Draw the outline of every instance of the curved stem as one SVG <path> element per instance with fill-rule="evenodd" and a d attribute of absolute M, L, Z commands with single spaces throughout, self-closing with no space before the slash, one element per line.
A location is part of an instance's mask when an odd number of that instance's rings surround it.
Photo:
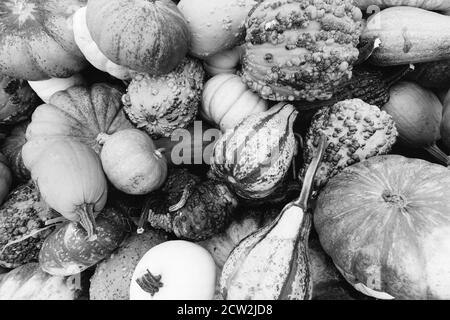
<path fill-rule="evenodd" d="M 161 275 L 154 276 L 147 268 L 147 272 L 144 275 L 139 278 L 136 279 L 136 283 L 141 287 L 141 289 L 150 294 L 153 296 L 159 291 L 159 289 L 163 287 L 163 283 L 161 281 Z"/>
<path fill-rule="evenodd" d="M 183 191 L 183 193 L 178 203 L 169 207 L 169 212 L 174 212 L 179 210 L 184 207 L 186 203 L 192 192 L 193 183 L 188 183 L 190 184 L 186 185 Z"/>
<path fill-rule="evenodd" d="M 137 234 L 143 234 L 145 230 L 144 226 L 148 219 L 149 214 L 149 210 L 148 201 L 147 203 L 142 210 L 139 222 L 137 226 Z"/>
<path fill-rule="evenodd" d="M 102 146 L 105 144 L 108 139 L 109 139 L 110 135 L 109 135 L 106 133 L 99 133 L 96 139 L 97 143 Z"/>
<path fill-rule="evenodd" d="M 79 210 L 77 210 L 77 214 L 79 215 L 80 219 L 80 225 L 86 230 L 88 237 L 90 241 L 96 240 L 97 237 L 96 232 L 96 224 L 94 214 L 94 204 L 83 204 Z"/>
<path fill-rule="evenodd" d="M 446 154 L 434 143 L 434 144 L 428 147 L 423 148 L 429 153 L 437 160 L 441 163 L 446 166 L 449 166 L 450 163 L 449 156 Z"/>

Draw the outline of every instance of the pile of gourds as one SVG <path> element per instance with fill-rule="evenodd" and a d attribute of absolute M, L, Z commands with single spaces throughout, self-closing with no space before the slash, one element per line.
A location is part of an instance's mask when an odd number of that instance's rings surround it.
<path fill-rule="evenodd" d="M 433 299 L 450 298 L 450 269 L 446 258 L 450 253 L 450 174 L 448 170 L 450 145 L 450 6 L 444 1 L 368 0 L 61 0 L 5 0 L 0 3 L 0 215 L 0 299 L 189 299 Z"/>

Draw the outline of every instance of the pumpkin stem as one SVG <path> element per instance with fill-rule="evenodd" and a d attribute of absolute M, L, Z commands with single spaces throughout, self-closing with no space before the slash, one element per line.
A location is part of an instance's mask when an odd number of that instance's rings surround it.
<path fill-rule="evenodd" d="M 450 164 L 449 156 L 446 155 L 434 142 L 434 144 L 428 147 L 423 148 L 429 153 L 437 160 L 441 163 L 446 166 L 449 166 Z"/>
<path fill-rule="evenodd" d="M 145 206 L 141 214 L 138 225 L 137 226 L 137 234 L 143 234 L 145 230 L 144 226 L 147 221 L 148 221 L 149 211 L 150 209 Z"/>
<path fill-rule="evenodd" d="M 308 208 L 308 204 L 311 193 L 313 186 L 315 176 L 324 154 L 327 146 L 327 140 L 326 136 L 322 134 L 319 139 L 318 148 L 314 150 L 314 154 L 311 162 L 306 172 L 303 182 L 302 190 L 298 199 L 293 203 L 302 208 L 305 212 Z"/>
<path fill-rule="evenodd" d="M 96 139 L 97 143 L 102 146 L 104 145 L 109 138 L 110 136 L 106 133 L 99 133 Z"/>
<path fill-rule="evenodd" d="M 186 185 L 183 191 L 183 193 L 179 201 L 175 204 L 169 207 L 169 212 L 174 212 L 179 210 L 184 207 L 186 203 L 192 192 L 193 183 L 190 183 Z"/>
<path fill-rule="evenodd" d="M 150 294 L 151 294 L 152 297 L 158 292 L 161 287 L 163 287 L 163 283 L 161 281 L 161 275 L 155 276 L 147 269 L 147 272 L 141 277 L 136 279 L 136 283 L 146 292 Z"/>
<path fill-rule="evenodd" d="M 399 81 L 404 77 L 410 72 L 414 71 L 415 68 L 413 64 L 410 64 L 410 65 L 402 67 L 399 71 L 394 73 L 389 77 L 385 79 L 385 83 L 388 88 L 392 87 L 393 85 Z"/>
<path fill-rule="evenodd" d="M 77 212 L 80 218 L 80 225 L 86 230 L 89 241 L 93 241 L 97 239 L 96 230 L 96 224 L 94 214 L 94 205 L 92 204 L 83 204 L 82 206 Z"/>
<path fill-rule="evenodd" d="M 165 148 L 160 148 L 154 151 L 155 156 L 159 159 L 162 159 L 163 158 L 163 154 L 167 151 L 166 150 Z"/>

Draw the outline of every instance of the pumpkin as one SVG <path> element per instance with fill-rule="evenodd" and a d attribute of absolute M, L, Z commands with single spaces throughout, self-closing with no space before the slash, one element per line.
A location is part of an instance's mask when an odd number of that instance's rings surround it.
<path fill-rule="evenodd" d="M 214 261 L 208 251 L 196 244 L 190 242 L 179 240 L 168 241 L 158 245 L 149 250 L 141 259 L 135 268 L 130 286 L 130 300 L 211 300 L 214 295 L 216 273 Z"/>
<path fill-rule="evenodd" d="M 242 77 L 244 82 L 264 99 L 279 101 L 286 101 L 303 100 L 310 101 L 331 99 L 335 92 L 341 91 L 339 87 L 351 78 L 353 65 L 357 62 L 359 54 L 358 45 L 363 26 L 361 10 L 352 5 L 352 0 L 333 1 L 317 0 L 265 0 L 260 3 L 250 12 L 249 17 L 246 21 L 246 35 L 242 60 Z"/>
<path fill-rule="evenodd" d="M 242 50 L 240 46 L 237 46 L 232 49 L 226 50 L 218 53 L 205 59 L 203 63 L 204 68 L 207 74 L 211 76 L 214 76 L 218 74 L 226 73 L 230 73 L 235 74 L 240 63 L 240 61 Z"/>
<path fill-rule="evenodd" d="M 66 277 L 53 276 L 45 272 L 40 268 L 38 263 L 29 263 L 13 270 L 6 274 L 0 276 L 0 300 L 76 300 L 81 296 L 82 290 L 81 283 L 76 276 Z"/>
<path fill-rule="evenodd" d="M 423 148 L 429 152 L 436 160 L 447 166 L 449 162 L 448 156 L 437 146 L 437 141 L 440 140 L 440 131 L 442 120 L 443 106 L 438 97 L 431 91 L 411 82 L 400 82 L 392 87 L 390 93 L 390 99 L 388 103 L 384 105 L 382 109 L 390 115 L 395 122 L 397 130 L 399 131 L 399 141 L 408 147 L 414 149 Z"/>
<path fill-rule="evenodd" d="M 410 6 L 420 8 L 427 10 L 434 11 L 450 12 L 450 5 L 447 0 L 436 0 L 432 1 L 416 0 L 354 0 L 355 6 L 365 10 L 369 10 L 373 8 L 383 9 L 388 7 L 405 6 Z"/>
<path fill-rule="evenodd" d="M 142 222 L 148 221 L 151 226 L 158 229 L 162 229 L 167 232 L 175 234 L 176 237 L 191 240 L 203 240 L 213 236 L 222 231 L 228 224 L 232 215 L 238 204 L 238 202 L 235 196 L 226 185 L 209 179 L 203 180 L 198 176 L 187 171 L 187 169 L 176 169 L 172 171 L 162 189 L 149 194 L 142 212 L 141 221 L 138 231 L 143 227 Z"/>
<path fill-rule="evenodd" d="M 204 72 L 202 66 L 197 60 L 187 58 L 170 73 L 163 76 L 151 76 L 147 74 L 139 74 L 134 77 L 127 89 L 127 94 L 123 96 L 124 109 L 130 120 L 139 128 L 143 129 L 154 138 L 165 137 L 170 137 L 174 130 L 188 127 L 195 119 L 200 101 L 204 78 Z"/>
<path fill-rule="evenodd" d="M 94 240 L 89 240 L 86 232 L 77 222 L 69 222 L 58 229 L 46 238 L 39 253 L 39 264 L 44 271 L 50 274 L 58 276 L 67 276 L 77 274 L 96 264 L 112 253 L 119 246 L 126 236 L 127 224 L 126 219 L 122 213 L 116 209 L 106 207 L 96 218 L 96 232 L 97 238 Z"/>
<path fill-rule="evenodd" d="M 0 126 L 5 125 L 13 125 L 25 120 L 29 117 L 34 110 L 36 106 L 40 103 L 39 99 L 30 87 L 25 80 L 14 79 L 7 76 L 0 75 Z"/>
<path fill-rule="evenodd" d="M 381 45 L 375 50 L 368 61 L 379 66 L 386 66 L 425 62 L 450 59 L 450 32 L 447 31 L 450 24 L 450 17 L 437 13 L 413 7 L 393 7 L 381 11 L 374 16 L 369 20 L 365 29 L 361 36 L 362 41 L 367 41 L 371 39 L 377 38 L 381 41 Z"/>
<path fill-rule="evenodd" d="M 95 239 L 95 215 L 105 207 L 107 192 L 107 183 L 99 157 L 91 148 L 77 141 L 69 139 L 48 141 L 33 140 L 26 143 L 23 148 L 22 153 L 25 166 L 30 170 L 33 181 L 35 181 L 44 200 L 49 206 L 71 221 L 79 222 L 87 232 L 89 238 Z"/>
<path fill-rule="evenodd" d="M 297 151 L 297 144 L 293 130 L 293 125 L 298 113 L 291 104 L 280 103 L 267 111 L 249 116 L 232 130 L 228 130 L 215 145 L 211 163 L 211 171 L 214 177 L 226 183 L 241 197 L 247 199 L 261 199 L 269 196 L 281 185 L 287 173 L 294 156 Z"/>
<path fill-rule="evenodd" d="M 159 150 L 156 150 L 153 141 L 146 133 L 136 129 L 130 129 L 117 132 L 110 136 L 103 134 L 100 138 L 103 147 L 101 153 L 101 159 L 104 171 L 110 182 L 118 189 L 128 194 L 143 195 L 160 188 L 166 180 L 167 174 L 167 164 L 166 159 Z"/>
<path fill-rule="evenodd" d="M 306 300 L 312 298 L 312 279 L 311 275 L 308 243 L 311 225 L 311 215 L 309 211 L 309 201 L 313 188 L 314 178 L 325 151 L 327 140 L 323 135 L 318 140 L 319 146 L 307 171 L 299 198 L 285 206 L 279 215 L 273 222 L 253 233 L 240 242 L 227 259 L 221 273 L 220 282 L 220 293 L 225 300 Z"/>
<path fill-rule="evenodd" d="M 42 200 L 41 196 L 36 186 L 31 181 L 13 189 L 2 206 L 0 206 L 0 265 L 9 268 L 14 268 L 25 264 L 31 262 L 37 261 L 38 257 L 39 251 L 45 238 L 49 235 L 54 228 L 54 225 L 48 225 L 49 221 L 57 216 Z"/>
<path fill-rule="evenodd" d="M 14 178 L 18 182 L 26 182 L 31 178 L 29 170 L 24 166 L 22 156 L 22 146 L 26 143 L 26 139 L 25 135 L 26 131 L 29 121 L 26 121 L 17 125 L 12 129 L 10 134 L 0 145 L 0 152 L 4 154 L 7 159 L 12 173 Z"/>
<path fill-rule="evenodd" d="M 73 29 L 75 41 L 79 48 L 86 58 L 93 66 L 102 71 L 106 72 L 119 79 L 128 80 L 132 78 L 135 72 L 125 67 L 116 64 L 110 60 L 102 53 L 97 45 L 91 37 L 86 21 L 86 6 L 77 10 L 73 16 Z"/>
<path fill-rule="evenodd" d="M 121 0 L 89 0 L 86 12 L 86 23 L 93 40 L 98 46 L 100 50 L 108 59 L 117 64 L 136 71 L 156 75 L 164 74 L 170 72 L 179 64 L 186 55 L 190 41 L 190 36 L 185 19 L 174 3 L 169 0 L 144 1 L 138 0 L 125 1 Z"/>
<path fill-rule="evenodd" d="M 28 81 L 30 86 L 36 93 L 45 103 L 49 103 L 51 96 L 57 92 L 62 91 L 74 86 L 81 86 L 86 84 L 86 80 L 84 79 L 82 75 L 77 73 L 67 78 L 51 78 L 46 80 L 34 81 Z"/>
<path fill-rule="evenodd" d="M 202 105 L 200 113 L 202 118 L 216 125 L 224 132 L 235 127 L 244 119 L 250 115 L 262 112 L 267 111 L 268 107 L 268 102 L 264 100 L 250 90 L 238 75 L 230 74 L 221 74 L 210 79 L 206 84 L 204 88 L 202 100 Z"/>
<path fill-rule="evenodd" d="M 314 214 L 314 223 L 324 249 L 349 283 L 365 294 L 383 299 L 448 299 L 450 295 L 450 269 L 446 262 L 450 252 L 449 232 L 450 228 L 450 192 L 447 186 L 450 182 L 450 175 L 447 168 L 418 159 L 410 159 L 396 155 L 375 157 L 345 169 L 342 173 L 331 179 L 319 197 Z"/>
<path fill-rule="evenodd" d="M 90 290 L 90 300 L 129 300 L 129 292 L 132 276 L 136 266 L 145 253 L 155 246 L 168 240 L 167 234 L 153 229 L 149 229 L 141 234 L 134 234 L 127 238 L 117 250 L 97 265 L 95 272 L 91 279 Z"/>
<path fill-rule="evenodd" d="M 49 104 L 45 104 L 38 107 L 33 114 L 32 121 L 27 129 L 26 137 L 28 141 L 41 140 L 50 140 L 67 139 L 67 138 L 81 142 L 89 146 L 99 154 L 102 146 L 96 141 L 100 133 L 112 134 L 117 131 L 133 127 L 126 117 L 122 110 L 121 97 L 123 93 L 118 88 L 105 84 L 95 84 L 90 87 L 75 86 L 63 91 L 58 92 L 51 97 Z"/>
<path fill-rule="evenodd" d="M 201 58 L 207 58 L 225 50 L 233 48 L 243 39 L 244 29 L 244 22 L 249 12 L 256 3 L 260 2 L 260 0 L 232 0 L 228 1 L 214 0 L 181 0 L 177 6 L 186 19 L 189 30 L 192 35 L 192 41 L 189 51 L 191 55 Z"/>
<path fill-rule="evenodd" d="M 68 77 L 81 70 L 86 66 L 86 61 L 76 45 L 69 22 L 73 13 L 87 2 L 84 0 L 50 0 L 46 1 L 26 0 L 5 0 L 0 3 L 0 10 L 2 14 L 0 18 L 0 73 L 16 78 L 36 81 L 54 77 L 61 78 Z"/>
<path fill-rule="evenodd" d="M 8 194 L 12 183 L 12 175 L 8 165 L 6 157 L 2 154 L 0 152 L 0 205 L 1 205 Z"/>

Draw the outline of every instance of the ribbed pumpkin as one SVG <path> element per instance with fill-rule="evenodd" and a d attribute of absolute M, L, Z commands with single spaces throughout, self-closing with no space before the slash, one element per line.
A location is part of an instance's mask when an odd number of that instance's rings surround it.
<path fill-rule="evenodd" d="M 61 78 L 68 77 L 86 67 L 86 62 L 75 42 L 69 22 L 73 13 L 85 4 L 87 0 L 49 0 L 45 1 L 39 0 L 2 0 L 0 4 L 0 59 L 0 73 L 16 78 L 31 80 L 43 80 L 52 77 L 57 77 Z"/>
<path fill-rule="evenodd" d="M 0 205 L 1 205 L 8 194 L 12 183 L 12 175 L 10 169 L 9 169 L 6 157 L 2 154 L 0 152 Z"/>
<path fill-rule="evenodd" d="M 233 129 L 225 133 L 215 145 L 211 163 L 211 168 L 213 175 L 229 184 L 239 196 L 249 199 L 258 199 L 266 197 L 273 193 L 283 180 L 289 168 L 294 155 L 297 151 L 297 145 L 293 130 L 293 125 L 298 113 L 291 104 L 280 103 L 268 111 L 250 116 Z"/>
<path fill-rule="evenodd" d="M 99 154 L 101 147 L 97 140 L 100 133 L 111 134 L 120 130 L 133 127 L 126 117 L 122 110 L 121 98 L 123 93 L 117 88 L 107 84 L 95 84 L 90 87 L 78 86 L 72 87 L 64 91 L 58 92 L 52 96 L 48 104 L 45 104 L 38 107 L 33 114 L 32 121 L 28 127 L 26 137 L 28 141 L 70 139 L 81 142 L 89 146 Z"/>
<path fill-rule="evenodd" d="M 268 107 L 268 103 L 250 90 L 245 83 L 244 84 L 239 76 L 232 74 L 220 74 L 210 79 L 206 84 L 203 91 L 201 114 L 203 118 L 219 127 L 224 132 L 229 129 L 233 128 L 249 115 L 255 114 L 266 111 Z"/>
<path fill-rule="evenodd" d="M 38 97 L 29 86 L 25 80 L 16 79 L 6 76 L 0 75 L 0 125 L 13 125 L 27 119 L 31 114 L 40 101 Z"/>
<path fill-rule="evenodd" d="M 80 225 L 75 222 L 70 222 L 55 231 L 45 239 L 39 254 L 39 262 L 42 269 L 50 274 L 58 276 L 67 276 L 77 274 L 94 265 L 108 256 L 119 246 L 126 236 L 126 231 L 128 227 L 126 219 L 122 213 L 115 209 L 111 208 L 106 208 L 96 217 L 96 230 L 97 238 L 94 240 L 89 240 L 86 232 Z"/>
<path fill-rule="evenodd" d="M 450 267 L 447 260 L 450 254 L 450 174 L 447 168 L 418 159 L 410 159 L 396 155 L 375 157 L 347 168 L 340 174 L 330 180 L 318 199 L 314 215 L 314 223 L 324 250 L 330 255 L 337 267 L 348 281 L 357 289 L 366 294 L 385 299 L 450 299 Z"/>
<path fill-rule="evenodd" d="M 29 170 L 24 166 L 22 156 L 22 146 L 26 143 L 26 139 L 25 135 L 29 122 L 27 121 L 15 126 L 11 131 L 10 135 L 0 144 L 0 152 L 4 154 L 8 161 L 10 168 L 15 179 L 19 182 L 26 182 L 31 178 Z"/>
<path fill-rule="evenodd" d="M 335 92 L 339 91 L 339 86 L 352 77 L 352 65 L 357 61 L 359 54 L 357 47 L 363 24 L 361 11 L 352 5 L 352 0 L 331 1 L 327 0 L 265 0 L 256 6 L 250 13 L 246 21 L 246 40 L 242 62 L 243 67 L 242 76 L 250 88 L 266 99 L 280 101 L 305 100 L 309 101 L 330 99 Z"/>
<path fill-rule="evenodd" d="M 150 1 L 134 0 L 89 0 L 87 5 L 86 18 L 88 28 L 93 39 L 101 51 L 108 59 L 117 64 L 137 71 L 157 75 L 168 73 L 176 67 L 186 55 L 190 41 L 190 36 L 185 19 L 174 3 L 170 0 L 154 0 Z"/>
<path fill-rule="evenodd" d="M 51 141 L 39 140 L 28 141 L 23 148 L 23 158 L 25 166 L 30 170 L 33 179 L 37 185 L 44 200 L 49 206 L 71 221 L 79 221 L 88 234 L 89 238 L 94 238 L 95 228 L 95 215 L 105 207 L 107 193 L 107 183 L 99 157 L 91 148 L 77 141 L 70 139 L 49 140 Z"/>

